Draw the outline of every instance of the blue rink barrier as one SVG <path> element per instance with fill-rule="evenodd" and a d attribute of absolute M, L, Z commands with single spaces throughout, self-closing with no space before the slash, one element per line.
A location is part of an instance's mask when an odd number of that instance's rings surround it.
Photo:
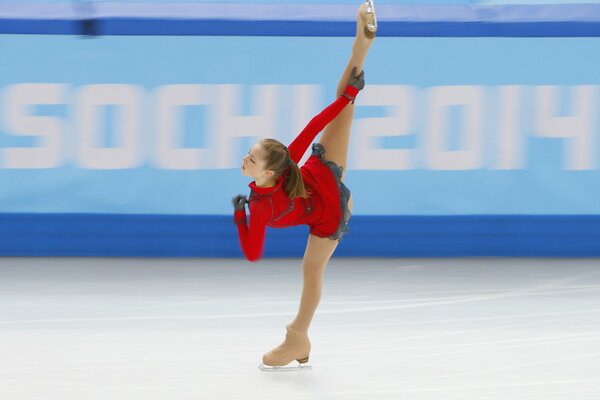
<path fill-rule="evenodd" d="M 56 98 L 48 104 L 31 103 L 32 116 L 45 116 L 64 124 L 64 145 L 57 154 L 66 155 L 49 170 L 11 167 L 3 150 L 36 145 L 34 138 L 19 137 L 9 128 L 16 120 L 0 114 L 0 167 L 5 198 L 0 216 L 0 256 L 242 257 L 231 215 L 200 215 L 212 213 L 223 214 L 230 207 L 215 208 L 240 186 L 222 169 L 177 172 L 158 168 L 149 158 L 141 167 L 111 171 L 84 167 L 71 151 L 71 110 L 79 110 L 81 92 L 104 82 L 122 82 L 131 93 L 141 93 L 139 104 L 155 99 L 156 90 L 180 82 L 206 85 L 240 83 L 250 86 L 281 85 L 305 83 L 275 75 L 281 67 L 260 69 L 263 75 L 249 77 L 235 67 L 235 57 L 227 58 L 220 64 L 205 62 L 200 53 L 182 59 L 177 52 L 207 43 L 166 36 L 208 36 L 231 54 L 231 35 L 250 38 L 243 43 L 253 50 L 257 36 L 337 37 L 354 35 L 356 5 L 265 4 L 261 5 L 163 3 L 122 5 L 112 2 L 86 2 L 78 9 L 73 3 L 43 4 L 4 1 L 0 10 L 0 36 L 6 57 L 0 69 L 0 89 L 37 82 L 54 87 Z M 370 64 L 381 73 L 379 84 L 411 84 L 424 97 L 429 89 L 462 83 L 482 93 L 517 85 L 525 116 L 535 115 L 535 110 L 546 110 L 535 94 L 543 92 L 542 85 L 555 85 L 557 110 L 545 116 L 542 132 L 532 132 L 531 121 L 523 118 L 518 137 L 531 146 L 514 147 L 527 152 L 523 165 L 509 165 L 516 170 L 495 170 L 497 160 L 487 159 L 473 170 L 457 171 L 423 169 L 423 160 L 415 160 L 414 170 L 378 172 L 383 182 L 396 182 L 397 191 L 380 191 L 379 199 L 364 190 L 364 181 L 379 178 L 372 170 L 356 174 L 356 193 L 365 193 L 364 206 L 368 213 L 394 214 L 394 210 L 379 210 L 380 198 L 402 198 L 418 207 L 401 209 L 394 215 L 354 215 L 350 231 L 337 250 L 336 256 L 395 257 L 521 256 L 576 257 L 600 256 L 600 218 L 595 151 L 586 159 L 573 150 L 567 134 L 557 138 L 548 123 L 569 115 L 570 109 L 597 92 L 597 39 L 600 35 L 600 4 L 541 4 L 535 5 L 379 5 L 379 37 L 403 37 L 395 43 L 381 42 L 415 58 L 414 69 L 375 59 Z M 308 230 L 305 226 L 267 232 L 265 257 L 300 257 L 304 251 Z M 468 41 L 471 53 L 460 59 L 457 42 L 408 41 L 408 37 L 522 37 L 573 38 L 546 42 L 522 40 L 516 51 L 507 53 L 508 64 L 501 59 L 513 40 Z M 225 182 L 202 206 L 172 201 L 168 198 L 199 199 L 204 183 Z M 382 147 L 418 150 L 413 141 L 422 131 L 401 140 L 382 143 Z M 125 56 L 135 49 L 134 56 L 163 66 L 138 74 L 138 60 Z M 1 100 L 19 110 L 20 93 L 6 89 Z M 279 37 L 268 43 L 281 52 L 283 59 L 290 59 L 295 50 L 286 51 Z M 456 211 L 456 215 L 422 215 L 425 207 Z M 79 40 L 68 35 L 129 36 L 102 40 Z M 111 148 L 114 132 L 102 130 L 102 145 Z M 325 42 L 314 54 L 330 55 L 333 39 Z M 431 60 L 445 60 L 443 73 L 427 67 Z M 296 76 L 301 67 L 281 63 L 288 76 Z M 563 165 L 558 165 L 560 146 L 570 149 Z M 96 66 L 94 49 L 104 55 L 104 63 Z M 454 134 L 460 129 L 456 112 L 451 119 Z M 103 125 L 111 126 L 116 117 L 108 112 Z M 151 213 L 156 203 L 162 205 L 157 214 L 130 214 L 126 212 Z M 190 126 L 197 125 L 198 114 L 188 114 Z M 523 56 L 537 47 L 539 59 Z M 138 147 L 145 149 L 154 145 L 149 138 Z M 202 146 L 199 142 L 181 143 L 182 147 Z M 188 65 L 169 75 L 173 65 Z M 188 190 L 187 181 L 193 177 L 196 186 Z M 493 111 L 495 97 L 484 105 Z M 158 41 L 156 56 L 148 50 Z M 498 66 L 487 71 L 476 65 Z M 396 68 L 407 77 L 400 82 Z M 422 201 L 439 196 L 441 201 Z M 590 215 L 563 215 L 572 212 Z M 463 196 L 476 191 L 479 196 Z M 367 113 L 364 118 L 381 116 Z"/>
<path fill-rule="evenodd" d="M 43 4 L 13 2 L 0 9 L 0 34 L 95 35 L 162 35 L 265 36 L 353 36 L 355 32 L 355 4 L 322 4 L 318 6 L 303 4 L 236 4 L 150 3 L 132 4 L 112 2 Z M 381 4 L 378 8 L 380 26 L 378 32 L 379 37 L 592 37 L 600 36 L 600 4 L 450 5 L 405 5 Z"/>
<path fill-rule="evenodd" d="M 579 257 L 600 257 L 600 215 L 464 215 L 460 216 L 353 216 L 350 225 L 351 231 L 343 240 L 336 252 L 336 256 L 369 257 L 449 257 L 472 256 Z M 231 216 L 181 215 L 54 214 L 0 214 L 0 256 L 94 256 L 141 257 L 242 257 L 237 236 L 237 231 Z M 301 257 L 305 248 L 308 231 L 306 225 L 284 229 L 268 229 L 264 257 Z"/>

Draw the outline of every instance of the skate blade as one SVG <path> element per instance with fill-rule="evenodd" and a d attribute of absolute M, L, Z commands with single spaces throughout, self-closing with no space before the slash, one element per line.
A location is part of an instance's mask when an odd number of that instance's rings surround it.
<path fill-rule="evenodd" d="M 366 20 L 365 33 L 369 38 L 373 38 L 378 29 L 374 3 L 373 0 L 366 0 L 365 3 L 366 4 L 365 11 Z"/>
<path fill-rule="evenodd" d="M 261 363 L 258 368 L 262 371 L 265 372 L 281 372 L 298 371 L 311 370 L 313 366 L 305 364 L 300 364 L 293 366 L 269 366 Z"/>

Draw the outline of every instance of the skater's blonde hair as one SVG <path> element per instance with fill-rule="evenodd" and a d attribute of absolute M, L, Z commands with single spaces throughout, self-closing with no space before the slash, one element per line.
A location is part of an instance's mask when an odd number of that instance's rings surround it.
<path fill-rule="evenodd" d="M 264 170 L 271 170 L 275 172 L 273 178 L 277 178 L 287 173 L 287 183 L 284 189 L 288 197 L 293 200 L 298 197 L 307 198 L 308 194 L 306 189 L 298 166 L 290 157 L 289 151 L 285 145 L 274 139 L 263 139 L 260 143 L 266 154 Z"/>

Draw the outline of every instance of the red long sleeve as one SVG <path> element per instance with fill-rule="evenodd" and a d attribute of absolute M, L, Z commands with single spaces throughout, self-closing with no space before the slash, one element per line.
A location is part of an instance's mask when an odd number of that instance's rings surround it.
<path fill-rule="evenodd" d="M 297 164 L 302 158 L 304 154 L 315 138 L 343 109 L 359 91 L 351 86 L 347 86 L 344 93 L 350 96 L 348 97 L 342 95 L 340 96 L 320 113 L 312 119 L 288 147 L 290 154 L 290 158 Z"/>
<path fill-rule="evenodd" d="M 249 207 L 250 211 L 249 225 L 247 225 L 245 209 L 235 211 L 234 216 L 234 220 L 237 225 L 240 244 L 245 257 L 250 261 L 258 261 L 262 256 L 267 223 L 268 223 L 271 213 L 266 204 L 259 202 L 252 202 Z"/>

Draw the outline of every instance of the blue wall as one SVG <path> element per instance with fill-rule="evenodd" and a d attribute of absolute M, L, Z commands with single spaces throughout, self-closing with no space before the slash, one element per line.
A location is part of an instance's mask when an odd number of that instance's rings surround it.
<path fill-rule="evenodd" d="M 229 200 L 235 194 L 247 191 L 248 181 L 239 174 L 240 157 L 260 137 L 275 137 L 288 143 L 309 119 L 330 101 L 351 46 L 354 2 L 332 0 L 333 6 L 314 6 L 307 16 L 290 21 L 285 4 L 273 4 L 269 23 L 258 21 L 256 6 L 236 6 L 211 13 L 202 8 L 190 9 L 187 20 L 148 15 L 152 8 L 103 9 L 101 1 L 83 12 L 94 20 L 90 36 L 82 36 L 80 16 L 51 2 L 41 2 L 61 15 L 35 20 L 36 8 L 12 8 L 11 15 L 0 14 L 0 164 L 0 255 L 240 256 Z M 600 187 L 599 174 L 600 36 L 596 5 L 515 6 L 494 2 L 444 1 L 455 8 L 430 5 L 403 8 L 402 2 L 380 2 L 380 33 L 365 67 L 368 85 L 358 98 L 346 184 L 353 190 L 355 218 L 337 254 L 359 256 L 446 256 L 481 255 L 584 256 L 600 255 Z M 289 230 L 269 230 L 266 256 L 301 256 L 306 239 L 305 226 Z"/>

